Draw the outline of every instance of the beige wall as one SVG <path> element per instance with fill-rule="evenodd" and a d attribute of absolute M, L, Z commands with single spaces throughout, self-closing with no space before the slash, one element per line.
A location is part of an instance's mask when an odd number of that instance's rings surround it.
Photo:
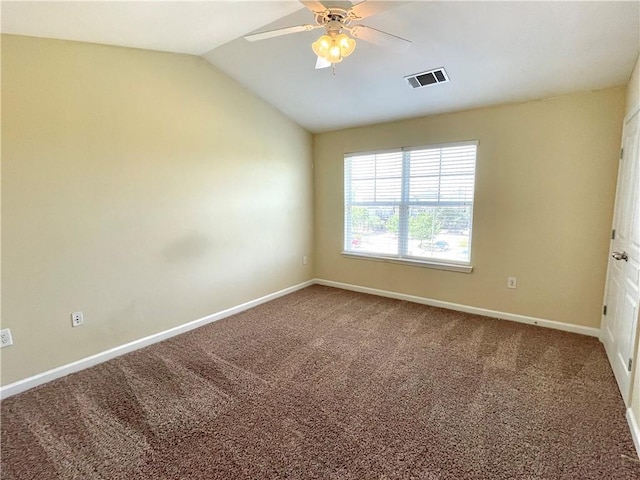
<path fill-rule="evenodd" d="M 311 135 L 198 57 L 13 36 L 2 36 L 2 294 L 2 326 L 11 328 L 16 345 L 1 350 L 3 385 L 313 278 L 312 264 L 303 267 L 300 256 L 313 254 Z M 623 88 L 547 100 L 448 114 L 314 136 L 316 222 L 315 277 L 593 327 L 599 326 L 617 161 L 625 99 Z M 465 140 L 480 140 L 471 274 L 343 258 L 339 253 L 342 245 L 342 159 L 345 152 Z M 83 309 L 87 324 L 72 330 L 69 313 Z M 518 276 L 518 290 L 506 290 L 506 276 Z"/>
<path fill-rule="evenodd" d="M 199 57 L 6 35 L 2 40 L 2 326 L 11 328 L 15 344 L 2 350 L 2 385 L 242 303 L 313 278 L 312 264 L 303 267 L 301 257 L 312 253 L 312 136 Z M 85 326 L 71 328 L 70 312 L 84 310 Z"/>
<path fill-rule="evenodd" d="M 603 296 L 622 121 L 625 107 L 624 87 L 539 101 L 454 113 L 316 135 L 314 141 L 316 224 L 316 277 L 323 279 L 376 288 L 434 299 L 591 327 L 599 328 Z M 468 274 L 342 257 L 343 225 L 343 153 L 406 146 L 416 146 L 479 139 L 472 251 L 473 273 Z M 507 276 L 517 276 L 517 290 L 506 289 Z M 428 99 L 430 92 L 425 90 L 423 97 Z"/>

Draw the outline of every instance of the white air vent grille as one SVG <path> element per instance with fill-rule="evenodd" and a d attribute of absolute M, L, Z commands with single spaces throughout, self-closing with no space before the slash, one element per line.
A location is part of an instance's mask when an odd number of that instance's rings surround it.
<path fill-rule="evenodd" d="M 449 82 L 449 78 L 443 67 L 415 74 L 404 77 L 412 88 L 418 88 Z"/>

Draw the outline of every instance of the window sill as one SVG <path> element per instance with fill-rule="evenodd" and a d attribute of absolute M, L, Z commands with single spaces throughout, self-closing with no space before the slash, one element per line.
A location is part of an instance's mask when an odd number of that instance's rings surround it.
<path fill-rule="evenodd" d="M 453 263 L 439 262 L 431 260 L 423 260 L 382 256 L 380 255 L 355 253 L 343 251 L 341 253 L 343 257 L 361 260 L 367 260 L 383 262 L 400 264 L 435 269 L 458 272 L 461 273 L 471 273 L 473 270 L 473 266 Z"/>

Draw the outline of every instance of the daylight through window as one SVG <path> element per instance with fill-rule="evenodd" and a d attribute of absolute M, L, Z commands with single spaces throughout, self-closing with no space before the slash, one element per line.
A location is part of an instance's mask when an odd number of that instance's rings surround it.
<path fill-rule="evenodd" d="M 461 143 L 387 151 L 350 154 L 345 156 L 345 253 L 437 263 L 470 265 L 471 238 L 477 142 Z"/>

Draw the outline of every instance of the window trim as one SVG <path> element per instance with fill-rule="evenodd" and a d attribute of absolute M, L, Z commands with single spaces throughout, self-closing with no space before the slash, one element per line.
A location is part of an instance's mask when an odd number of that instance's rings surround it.
<path fill-rule="evenodd" d="M 473 230 L 473 215 L 475 202 L 477 171 L 477 148 L 480 143 L 478 140 L 443 143 L 420 146 L 415 146 L 360 152 L 345 152 L 343 162 L 350 158 L 368 155 L 376 155 L 388 153 L 400 153 L 404 156 L 406 152 L 433 149 L 452 148 L 472 145 L 476 147 L 474 175 L 473 200 L 471 204 L 471 225 L 469 231 L 469 262 L 460 262 L 453 260 L 440 260 L 432 258 L 415 257 L 399 253 L 395 255 L 379 253 L 350 251 L 346 249 L 347 235 L 347 225 L 346 210 L 343 210 L 343 249 L 341 254 L 344 258 L 401 264 L 436 269 L 464 273 L 472 273 L 473 267 L 471 260 L 471 250 Z M 406 174 L 408 163 L 403 157 L 402 174 L 401 208 L 407 208 L 418 205 L 430 206 L 435 202 L 412 202 L 407 197 L 409 191 L 408 184 L 411 176 Z M 343 164 L 344 179 L 343 192 L 343 207 L 347 205 L 346 196 L 348 180 L 349 188 L 352 180 L 348 177 Z M 401 243 L 407 243 L 409 238 L 407 231 L 405 236 L 400 232 L 398 240 L 398 252 L 407 251 Z M 371 206 L 378 206 L 385 202 L 373 202 Z"/>
<path fill-rule="evenodd" d="M 427 268 L 443 270 L 464 273 L 472 273 L 474 267 L 470 264 L 449 262 L 439 262 L 431 260 L 427 260 L 406 256 L 402 257 L 394 256 L 386 256 L 383 254 L 358 253 L 347 251 L 342 251 L 341 255 L 346 258 L 375 261 L 415 266 Z"/>

